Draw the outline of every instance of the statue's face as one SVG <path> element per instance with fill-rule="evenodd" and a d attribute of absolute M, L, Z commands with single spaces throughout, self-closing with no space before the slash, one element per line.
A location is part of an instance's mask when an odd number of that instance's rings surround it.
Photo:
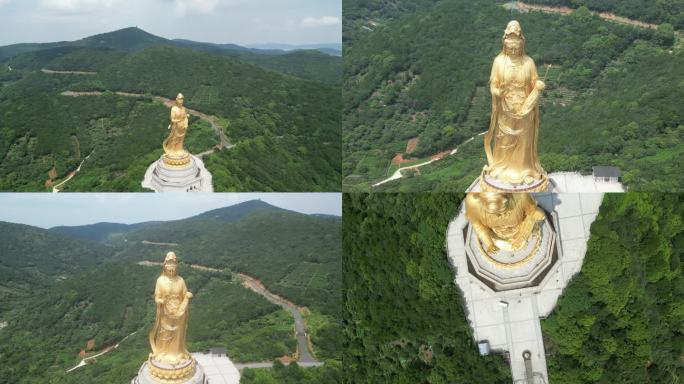
<path fill-rule="evenodd" d="M 176 98 L 176 101 L 177 105 L 182 106 L 184 101 L 184 99 L 182 98 Z"/>
<path fill-rule="evenodd" d="M 506 195 L 499 193 L 482 193 L 481 197 L 483 201 L 485 210 L 490 214 L 497 215 L 503 214 L 507 210 L 508 206 L 508 198 Z"/>
<path fill-rule="evenodd" d="M 507 49 L 514 52 L 520 52 L 522 45 L 523 41 L 519 32 L 511 32 L 506 35 L 504 39 L 504 44 Z"/>
<path fill-rule="evenodd" d="M 175 276 L 177 272 L 177 264 L 172 262 L 167 262 L 165 263 L 164 264 L 164 271 L 166 275 L 171 276 Z"/>

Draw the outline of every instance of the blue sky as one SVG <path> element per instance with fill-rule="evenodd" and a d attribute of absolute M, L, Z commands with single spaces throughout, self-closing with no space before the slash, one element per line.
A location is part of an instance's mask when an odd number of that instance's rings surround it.
<path fill-rule="evenodd" d="M 171 220 L 189 217 L 213 209 L 233 205 L 247 200 L 260 199 L 275 206 L 308 214 L 319 213 L 341 216 L 341 193 L 229 193 L 195 194 L 168 193 L 164 194 L 144 193 L 62 193 L 58 194 L 42 193 L 1 193 L 0 198 L 0 221 L 26 224 L 46 228 L 62 225 L 81 225 L 99 222 L 132 223 L 154 220 Z"/>
<path fill-rule="evenodd" d="M 341 0 L 0 0 L 0 46 L 23 42 L 46 42 L 66 40 L 75 40 L 92 35 L 134 26 L 156 35 L 167 38 L 181 38 L 199 41 L 219 43 L 233 43 L 244 45 L 263 43 L 308 44 L 341 42 Z"/>

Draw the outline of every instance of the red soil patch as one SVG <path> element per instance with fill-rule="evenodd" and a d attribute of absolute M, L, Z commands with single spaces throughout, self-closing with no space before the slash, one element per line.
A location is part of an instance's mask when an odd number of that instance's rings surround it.
<path fill-rule="evenodd" d="M 408 161 L 404 159 L 402 154 L 398 154 L 392 159 L 391 164 L 394 165 L 399 165 L 402 163 Z"/>
<path fill-rule="evenodd" d="M 406 153 L 409 154 L 413 153 L 415 150 L 419 142 L 419 138 L 417 137 L 416 137 L 408 140 L 406 148 Z"/>
<path fill-rule="evenodd" d="M 291 363 L 291 362 L 295 361 L 292 357 L 285 355 L 287 356 L 278 357 L 277 360 L 278 360 L 285 364 L 287 363 Z"/>
<path fill-rule="evenodd" d="M 445 157 L 450 154 L 451 151 L 450 150 L 446 150 L 433 155 L 431 157 L 432 160 L 439 160 Z"/>

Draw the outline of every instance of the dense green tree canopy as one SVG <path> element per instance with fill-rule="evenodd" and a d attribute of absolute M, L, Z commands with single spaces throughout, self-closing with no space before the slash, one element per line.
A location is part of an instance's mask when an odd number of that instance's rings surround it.
<path fill-rule="evenodd" d="M 343 354 L 345 382 L 400 383 L 509 383 L 511 379 L 506 362 L 499 356 L 482 357 L 478 354 L 466 316 L 462 297 L 454 282 L 454 276 L 445 254 L 445 235 L 448 222 L 457 212 L 462 196 L 451 194 L 344 194 L 343 229 L 343 265 L 345 309 L 344 318 L 346 345 Z"/>

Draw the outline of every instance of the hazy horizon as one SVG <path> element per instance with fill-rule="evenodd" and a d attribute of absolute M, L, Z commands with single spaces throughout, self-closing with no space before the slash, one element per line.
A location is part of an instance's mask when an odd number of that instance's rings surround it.
<path fill-rule="evenodd" d="M 135 26 L 152 34 L 169 39 L 183 39 L 221 44 L 235 44 L 244 46 L 264 44 L 302 45 L 341 43 L 341 0 L 142 0 L 0 0 L 0 15 L 4 19 L 0 26 L 0 46 L 22 43 L 39 43 L 77 40 L 90 36 Z"/>
<path fill-rule="evenodd" d="M 194 194 L 172 193 L 163 194 L 143 193 L 3 193 L 0 197 L 0 221 L 34 226 L 47 229 L 57 226 L 70 226 L 87 225 L 105 222 L 125 224 L 132 224 L 149 221 L 164 221 L 184 219 L 215 209 L 231 206 L 251 200 L 260 200 L 277 207 L 306 214 L 320 214 L 338 216 L 342 216 L 342 202 L 341 193 L 228 193 Z"/>

